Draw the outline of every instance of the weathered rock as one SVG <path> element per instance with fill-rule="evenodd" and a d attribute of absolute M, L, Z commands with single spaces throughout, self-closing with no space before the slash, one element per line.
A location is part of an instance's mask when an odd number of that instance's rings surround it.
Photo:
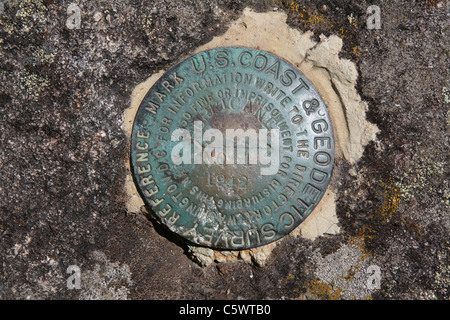
<path fill-rule="evenodd" d="M 67 12 L 70 2 L 22 0 L 2 2 L 0 14 L 0 178 L 0 299 L 77 299 L 81 298 L 146 299 L 282 299 L 313 298 L 448 299 L 449 218 L 448 137 L 450 130 L 448 104 L 448 55 L 446 39 L 448 12 L 442 1 L 360 1 L 336 0 L 252 1 L 239 0 L 173 1 L 80 1 L 80 29 L 72 28 L 73 11 Z M 301 57 L 299 64 L 303 73 L 316 69 L 326 85 L 311 73 L 309 77 L 324 97 L 329 90 L 328 105 L 341 105 L 333 115 L 341 157 L 336 162 L 330 189 L 330 199 L 336 200 L 314 214 L 330 221 L 329 228 L 320 226 L 317 219 L 310 229 L 285 238 L 270 249 L 270 255 L 253 250 L 236 253 L 207 253 L 209 267 L 201 267 L 187 256 L 189 249 L 185 243 L 145 216 L 137 198 L 129 202 L 130 191 L 125 191 L 129 145 L 123 114 L 130 105 L 133 89 L 150 76 L 168 68 L 232 28 L 246 33 L 244 24 L 255 25 L 257 14 L 248 12 L 245 22 L 241 16 L 246 5 L 275 19 L 265 23 L 268 30 L 272 24 L 281 27 L 268 36 L 263 27 L 253 38 L 254 44 L 267 40 L 264 50 L 275 52 L 282 45 L 298 50 L 279 52 L 290 62 Z M 381 8 L 381 30 L 367 28 L 367 7 L 374 4 Z M 81 273 L 81 289 L 68 288 L 68 266 L 78 266 Z M 366 287 L 373 265 L 380 267 L 380 289 Z M 294 34 L 293 43 L 281 43 Z"/>

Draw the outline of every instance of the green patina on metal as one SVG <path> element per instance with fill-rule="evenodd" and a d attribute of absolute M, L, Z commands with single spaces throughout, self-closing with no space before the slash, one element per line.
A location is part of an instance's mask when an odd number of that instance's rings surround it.
<path fill-rule="evenodd" d="M 147 93 L 140 106 L 135 119 L 132 135 L 131 159 L 134 178 L 142 197 L 160 222 L 174 232 L 195 244 L 221 249 L 245 249 L 270 243 L 289 233 L 309 215 L 322 197 L 330 180 L 334 162 L 334 141 L 332 125 L 325 104 L 311 83 L 293 66 L 279 57 L 260 50 L 238 47 L 224 47 L 201 52 L 186 59 L 165 73 Z M 250 134 L 240 150 L 238 143 L 231 149 L 226 148 L 227 130 L 242 129 L 243 134 L 268 132 L 267 144 L 259 135 L 255 145 L 250 142 Z M 258 157 L 260 148 L 272 151 L 265 154 L 277 160 L 275 171 L 266 169 L 271 166 L 259 158 L 256 162 L 250 160 L 251 150 Z M 203 152 L 215 141 L 219 146 L 223 135 L 223 157 L 221 162 L 216 149 L 208 155 Z M 178 164 L 172 154 L 177 154 L 183 159 L 192 159 L 191 163 L 184 161 Z M 241 156 L 245 163 L 231 160 L 232 156 Z M 274 149 L 274 141 L 279 141 L 279 149 Z M 189 139 L 179 141 L 186 138 L 186 132 L 190 133 Z"/>

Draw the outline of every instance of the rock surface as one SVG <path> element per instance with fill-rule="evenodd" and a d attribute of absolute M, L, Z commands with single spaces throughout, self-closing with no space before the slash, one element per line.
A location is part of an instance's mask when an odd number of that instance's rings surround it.
<path fill-rule="evenodd" d="M 445 35 L 448 31 L 448 14 L 445 1 L 335 1 L 321 0 L 287 1 L 215 0 L 180 2 L 158 1 L 79 1 L 80 27 L 76 27 L 76 10 L 68 11 L 71 1 L 33 0 L 9 1 L 0 7 L 0 201 L 0 299 L 216 299 L 220 298 L 267 299 L 401 299 L 449 299 L 449 208 L 448 135 L 450 131 L 448 55 Z M 347 138 L 350 149 L 342 148 L 342 156 L 335 164 L 333 194 L 339 231 L 315 237 L 288 237 L 277 243 L 261 265 L 244 262 L 258 261 L 257 253 L 241 253 L 241 262 L 234 259 L 237 253 L 205 254 L 209 267 L 202 267 L 191 259 L 188 246 L 135 208 L 131 211 L 126 188 L 129 143 L 122 114 L 130 106 L 133 89 L 151 75 L 165 69 L 226 31 L 233 22 L 238 21 L 246 6 L 259 13 L 278 12 L 287 14 L 287 25 L 301 33 L 311 31 L 311 43 L 342 42 L 338 57 L 357 67 L 345 71 L 356 84 L 356 92 L 350 93 L 367 111 L 366 116 L 345 108 L 345 119 L 372 123 L 359 137 L 349 130 Z M 340 75 L 331 73 L 329 66 L 319 62 L 324 45 L 313 48 L 304 63 L 327 71 L 331 80 Z M 381 8 L 381 30 L 368 30 L 366 8 L 374 4 Z M 78 266 L 81 274 L 81 289 L 69 289 L 69 266 Z M 374 141 L 375 125 L 379 130 Z M 379 283 L 373 278 L 379 272 Z"/>

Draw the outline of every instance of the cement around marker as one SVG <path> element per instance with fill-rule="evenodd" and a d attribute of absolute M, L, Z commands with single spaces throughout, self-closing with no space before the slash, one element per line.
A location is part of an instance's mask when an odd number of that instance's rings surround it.
<path fill-rule="evenodd" d="M 326 104 L 333 124 L 336 147 L 335 153 L 336 161 L 344 160 L 351 164 L 355 164 L 363 154 L 364 148 L 370 141 L 375 140 L 378 128 L 366 120 L 367 103 L 363 102 L 355 88 L 358 76 L 355 64 L 338 56 L 343 44 L 342 39 L 334 35 L 329 37 L 321 36 L 319 42 L 315 42 L 310 31 L 301 32 L 291 28 L 286 23 L 287 16 L 283 13 L 272 12 L 268 13 L 256 13 L 246 8 L 241 17 L 231 25 L 225 34 L 198 48 L 191 54 L 218 47 L 229 46 L 240 46 L 260 49 L 276 55 L 288 61 L 303 73 L 314 85 Z M 332 177 L 329 187 L 319 204 L 304 222 L 286 237 L 295 237 L 299 236 L 312 240 L 324 234 L 338 234 L 340 229 L 336 213 L 336 197 L 334 185 L 337 177 Z M 192 258 L 204 266 L 217 262 L 241 260 L 261 266 L 265 264 L 273 249 L 282 239 L 267 245 L 238 252 L 219 251 L 207 248 L 189 247 Z M 145 94 L 164 72 L 160 71 L 135 88 L 131 97 L 131 106 L 124 113 L 124 129 L 130 137 L 134 117 Z M 127 160 L 127 176 L 125 189 L 128 196 L 127 211 L 132 213 L 145 212 L 144 204 L 138 193 L 131 176 L 130 165 Z"/>

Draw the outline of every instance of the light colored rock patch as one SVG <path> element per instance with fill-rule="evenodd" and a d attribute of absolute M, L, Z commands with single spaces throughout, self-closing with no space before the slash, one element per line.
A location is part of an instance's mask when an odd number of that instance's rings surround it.
<path fill-rule="evenodd" d="M 81 271 L 81 292 L 79 298 L 82 300 L 126 300 L 130 292 L 130 288 L 133 284 L 130 269 L 128 265 L 109 261 L 104 253 L 99 251 L 94 251 L 92 254 L 93 259 L 98 262 L 95 265 L 94 270 Z"/>
<path fill-rule="evenodd" d="M 360 99 L 355 87 L 358 76 L 356 66 L 350 61 L 338 57 L 343 44 L 342 39 L 333 35 L 329 37 L 321 36 L 319 43 L 312 40 L 312 31 L 302 32 L 291 28 L 286 24 L 287 14 L 277 12 L 263 13 L 256 13 L 246 8 L 241 17 L 230 26 L 227 32 L 195 50 L 195 53 L 218 47 L 231 46 L 240 46 L 260 49 L 276 55 L 288 61 L 303 73 L 314 85 L 326 104 L 332 121 L 336 144 L 336 158 L 344 159 L 351 164 L 356 163 L 363 153 L 365 146 L 376 137 L 378 130 L 376 126 L 366 121 L 367 104 Z M 336 196 L 331 186 L 311 215 L 297 228 L 287 236 L 301 236 L 312 240 L 324 234 L 334 235 L 339 233 L 339 229 L 335 202 Z M 190 251 L 196 261 L 205 266 L 215 262 L 232 261 L 236 259 L 262 266 L 267 260 L 280 238 L 277 242 L 256 248 L 234 252 L 219 251 L 191 246 Z M 134 117 L 145 94 L 164 72 L 160 72 L 136 87 L 132 95 L 131 107 L 126 110 L 124 117 L 125 130 L 130 136 Z M 129 197 L 128 206 L 129 212 L 141 212 L 144 205 L 129 173 L 125 187 Z"/>
<path fill-rule="evenodd" d="M 331 191 L 327 191 L 319 204 L 314 210 L 312 214 L 305 219 L 296 230 L 292 231 L 295 233 L 299 233 L 302 237 L 313 240 L 321 235 L 335 235 L 339 233 L 340 229 L 338 225 L 338 220 L 336 214 L 336 202 L 335 204 L 336 197 L 335 193 Z"/>
<path fill-rule="evenodd" d="M 352 164 L 356 163 L 360 158 L 364 152 L 364 148 L 370 141 L 375 140 L 378 129 L 374 124 L 367 122 L 366 117 L 366 113 L 368 106 L 366 102 L 362 101 L 355 87 L 356 85 L 358 76 L 355 64 L 348 60 L 337 57 L 343 45 L 342 39 L 336 36 L 331 36 L 327 39 L 323 34 L 320 38 L 320 43 L 309 51 L 307 59 L 300 65 L 300 70 L 307 74 L 311 74 L 311 80 L 319 91 L 328 107 L 332 118 L 336 119 L 333 123 L 334 128 L 340 149 L 345 160 Z"/>
<path fill-rule="evenodd" d="M 312 261 L 315 266 L 315 274 L 316 279 L 310 291 L 314 292 L 314 286 L 322 285 L 327 287 L 329 291 L 334 293 L 338 299 L 369 299 L 376 288 L 371 279 L 374 275 L 371 268 L 378 267 L 369 255 L 364 253 L 360 246 L 354 244 L 349 245 L 344 245 L 337 251 L 324 257 L 318 252 L 313 256 Z"/>

